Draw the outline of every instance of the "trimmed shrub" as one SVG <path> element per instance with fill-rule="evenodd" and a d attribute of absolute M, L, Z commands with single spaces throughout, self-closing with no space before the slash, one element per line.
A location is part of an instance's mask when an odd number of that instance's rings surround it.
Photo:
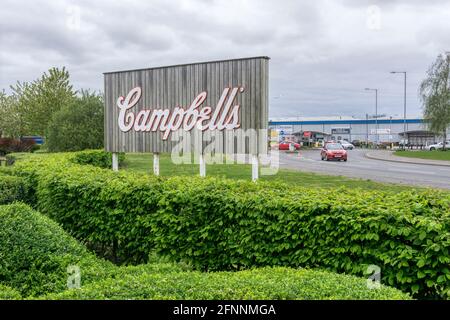
<path fill-rule="evenodd" d="M 87 251 L 85 247 L 81 245 L 52 220 L 34 211 L 25 204 L 13 204 L 0 207 L 0 283 L 11 287 L 18 291 L 24 296 L 35 296 L 52 292 L 59 292 L 66 289 L 68 276 L 67 269 L 68 265 L 77 265 L 82 271 L 82 281 L 88 283 L 108 271 L 111 264 L 98 259 Z"/>
<path fill-rule="evenodd" d="M 383 286 L 378 289 L 368 289 L 366 280 L 352 276 L 333 274 L 329 272 L 308 270 L 302 269 L 298 270 L 276 267 L 234 272 L 203 273 L 197 272 L 180 272 L 168 274 L 154 273 L 128 274 L 112 279 L 108 279 L 90 284 L 79 289 L 73 289 L 57 294 L 53 294 L 43 297 L 47 299 L 166 299 L 176 300 L 181 299 L 212 300 L 271 299 L 288 300 L 298 299 L 302 300 L 321 299 L 400 299 L 407 300 L 411 297 L 395 289 Z"/>
<path fill-rule="evenodd" d="M 19 292 L 7 286 L 0 284 L 0 300 L 17 300 L 21 299 L 21 296 Z"/>
<path fill-rule="evenodd" d="M 280 266 L 322 268 L 341 273 L 363 275 L 371 263 L 381 268 L 382 282 L 420 297 L 433 298 L 450 296 L 450 193 L 433 190 L 395 193 L 341 188 L 336 190 L 287 187 L 283 184 L 257 183 L 209 178 L 179 177 L 167 179 L 124 172 L 118 173 L 90 166 L 78 166 L 69 162 L 70 155 L 59 155 L 46 158 L 44 167 L 32 159 L 16 163 L 16 171 L 35 182 L 39 209 L 60 223 L 77 238 L 111 255 L 119 262 L 143 263 L 147 261 L 148 253 L 154 251 L 175 261 L 183 261 L 200 270 L 236 270 L 253 267 Z"/>
<path fill-rule="evenodd" d="M 166 190 L 159 202 L 160 208 L 157 214 L 152 216 L 150 222 L 156 248 L 160 254 L 191 263 L 196 269 L 209 270 L 239 269 L 255 266 L 278 265 L 296 267 L 319 267 L 342 273 L 363 275 L 370 264 L 381 267 L 382 282 L 422 297 L 445 297 L 449 295 L 450 283 L 449 257 L 450 239 L 450 198 L 448 193 L 406 192 L 399 194 L 391 194 L 384 192 L 366 192 L 354 190 L 295 190 L 282 193 L 266 188 L 253 192 L 238 190 L 224 192 L 226 182 L 206 180 L 200 184 L 191 183 L 188 188 L 172 180 L 173 187 Z"/>
<path fill-rule="evenodd" d="M 26 193 L 26 189 L 24 181 L 21 177 L 9 175 L 7 175 L 5 170 L 0 170 L 0 205 L 12 203 L 12 202 L 25 200 Z"/>
<path fill-rule="evenodd" d="M 203 273 L 187 271 L 187 266 L 159 262 L 139 266 L 117 267 L 96 258 L 87 252 L 85 248 L 67 234 L 55 223 L 23 204 L 0 206 L 0 257 L 2 263 L 0 269 L 0 299 L 38 298 L 43 299 L 411 299 L 408 295 L 392 288 L 382 286 L 378 289 L 368 289 L 366 280 L 346 275 L 336 275 L 329 272 L 308 270 L 296 270 L 285 268 L 269 268 L 236 272 Z M 67 269 L 72 264 L 80 268 L 81 276 L 81 289 L 67 289 L 68 276 Z"/>
<path fill-rule="evenodd" d="M 6 158 L 6 162 L 7 166 L 10 166 L 14 164 L 16 160 L 16 159 L 13 155 L 9 154 L 4 158 Z"/>
<path fill-rule="evenodd" d="M 75 153 L 71 159 L 71 161 L 77 164 L 84 165 L 91 165 L 102 168 L 112 168 L 112 153 L 99 150 L 87 150 Z M 119 153 L 119 165 L 125 160 L 125 153 Z"/>

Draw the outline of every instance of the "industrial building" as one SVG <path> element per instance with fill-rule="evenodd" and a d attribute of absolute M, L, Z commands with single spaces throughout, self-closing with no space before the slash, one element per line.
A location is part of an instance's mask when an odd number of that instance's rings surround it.
<path fill-rule="evenodd" d="M 370 118 L 363 119 L 352 117 L 338 116 L 340 117 L 308 117 L 269 119 L 269 129 L 279 131 L 281 140 L 287 136 L 294 137 L 299 142 L 319 142 L 329 140 L 346 140 L 351 142 L 356 140 L 362 143 L 398 143 L 406 139 L 407 143 L 414 146 L 424 146 L 429 145 L 441 140 L 442 138 L 429 131 L 421 118 L 406 118 L 408 119 L 390 117 Z"/>

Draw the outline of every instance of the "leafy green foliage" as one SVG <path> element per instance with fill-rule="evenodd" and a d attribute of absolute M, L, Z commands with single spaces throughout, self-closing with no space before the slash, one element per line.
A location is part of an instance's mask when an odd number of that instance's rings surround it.
<path fill-rule="evenodd" d="M 76 151 L 88 149 L 95 149 L 103 147 L 104 131 L 104 108 L 102 96 L 86 91 L 82 91 L 80 97 L 76 97 L 70 104 L 65 105 L 58 111 L 53 114 L 51 120 L 48 124 L 46 131 L 46 145 L 49 151 L 53 152 L 70 151 Z"/>
<path fill-rule="evenodd" d="M 17 300 L 21 299 L 21 296 L 19 292 L 7 286 L 0 284 L 0 300 Z"/>
<path fill-rule="evenodd" d="M 30 83 L 18 83 L 14 86 L 11 86 L 13 99 L 12 105 L 13 111 L 12 115 L 17 119 L 19 128 L 18 136 L 25 135 L 37 135 L 44 136 L 47 125 L 50 120 L 52 115 L 63 107 L 71 103 L 75 97 L 75 93 L 69 81 L 69 72 L 63 67 L 62 69 L 56 68 L 51 68 L 38 79 Z"/>
<path fill-rule="evenodd" d="M 207 180 L 202 183 L 185 185 L 178 182 L 168 189 L 159 201 L 160 209 L 150 222 L 155 236 L 154 240 L 158 253 L 191 263 L 198 269 L 211 270 L 236 269 L 269 265 L 321 267 L 338 272 L 362 275 L 370 263 L 382 267 L 382 282 L 422 297 L 433 297 L 446 294 L 450 284 L 449 270 L 450 224 L 450 198 L 448 194 L 416 193 L 405 192 L 395 195 L 379 192 L 365 192 L 350 190 L 294 190 L 281 193 L 266 186 L 258 190 L 249 190 L 243 186 L 231 188 L 228 182 Z"/>
<path fill-rule="evenodd" d="M 87 283 L 95 279 L 104 272 L 106 272 L 110 263 L 98 259 L 87 251 L 85 247 L 81 245 L 52 220 L 32 210 L 24 204 L 13 204 L 0 207 L 0 283 L 13 288 L 21 293 L 24 297 L 38 295 L 46 293 L 63 291 L 67 284 L 67 266 L 72 265 L 78 265 L 83 272 L 83 281 Z"/>
<path fill-rule="evenodd" d="M 4 91 L 0 91 L 0 137 L 6 137 L 17 138 L 25 133 L 23 119 L 22 117 L 17 115 L 21 112 L 18 102 L 18 96 L 14 94 L 8 96 Z"/>
<path fill-rule="evenodd" d="M 126 273 L 121 277 L 96 282 L 79 289 L 68 290 L 58 294 L 52 294 L 45 297 L 47 299 L 177 299 L 225 300 L 246 299 L 298 299 L 302 300 L 313 299 L 410 299 L 409 296 L 393 288 L 385 287 L 378 289 L 368 289 L 365 279 L 357 278 L 353 276 L 333 274 L 329 272 L 302 269 L 298 270 L 280 267 L 272 268 L 267 268 L 233 272 L 202 273 L 198 272 L 155 273 L 142 273 L 138 275 Z"/>
<path fill-rule="evenodd" d="M 437 191 L 410 191 L 398 193 L 341 188 L 336 190 L 289 187 L 280 183 L 271 183 L 178 177 L 166 178 L 110 171 L 90 166 L 81 166 L 69 162 L 73 155 L 60 154 L 47 157 L 43 166 L 41 158 L 17 162 L 15 170 L 35 183 L 39 209 L 60 223 L 77 238 L 118 262 L 142 263 L 147 261 L 148 254 L 153 251 L 172 260 L 185 262 L 200 270 L 237 270 L 254 267 L 279 266 L 322 268 L 341 273 L 363 275 L 369 264 L 380 265 L 383 283 L 425 298 L 448 297 L 450 286 L 449 254 L 450 240 L 450 194 Z"/>
<path fill-rule="evenodd" d="M 86 165 L 91 165 L 96 167 L 105 168 L 112 168 L 112 154 L 101 150 L 86 150 L 84 151 L 75 153 L 71 159 L 71 161 L 77 164 Z M 119 153 L 119 166 L 125 159 L 125 153 Z"/>
<path fill-rule="evenodd" d="M 17 201 L 21 201 L 25 200 L 26 196 L 26 188 L 23 179 L 19 177 L 15 176 L 7 175 L 3 169 L 0 173 L 0 205 L 7 204 Z"/>
<path fill-rule="evenodd" d="M 0 267 L 0 299 L 21 299 L 21 293 L 24 298 L 61 299 L 410 299 L 409 296 L 395 289 L 384 286 L 377 290 L 368 288 L 365 279 L 344 275 L 336 275 L 325 271 L 299 270 L 284 268 L 268 268 L 235 272 L 203 273 L 190 271 L 187 266 L 159 261 L 143 265 L 118 267 L 94 257 L 79 243 L 48 218 L 32 210 L 24 204 L 0 206 L 0 256 L 2 263 Z M 81 274 L 81 288 L 67 289 L 66 285 L 68 277 L 67 268 L 71 264 L 79 267 Z"/>
<path fill-rule="evenodd" d="M 450 125 L 450 52 L 445 55 L 439 55 L 434 63 L 430 67 L 427 72 L 427 77 L 422 82 L 420 86 L 419 91 L 424 107 L 424 117 L 429 126 L 431 131 L 438 133 L 442 133 L 442 136 L 444 143 L 447 138 L 447 130 Z M 444 144 L 443 148 L 445 151 L 445 142 Z"/>

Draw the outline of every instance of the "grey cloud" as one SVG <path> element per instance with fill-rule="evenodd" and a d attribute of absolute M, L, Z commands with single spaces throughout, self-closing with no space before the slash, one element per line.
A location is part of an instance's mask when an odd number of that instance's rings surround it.
<path fill-rule="evenodd" d="M 270 116 L 361 115 L 373 110 L 373 100 L 369 93 L 362 91 L 365 86 L 380 87 L 380 111 L 393 114 L 399 113 L 402 103 L 402 78 L 388 74 L 391 69 L 408 70 L 408 105 L 411 113 L 418 114 L 421 108 L 417 95 L 417 87 L 427 68 L 436 56 L 448 47 L 447 32 L 450 19 L 450 5 L 445 1 L 359 1 L 353 0 L 331 1 L 233 1 L 180 0 L 176 1 L 97 1 L 3 0 L 0 15 L 0 88 L 6 88 L 17 80 L 31 81 L 51 66 L 67 66 L 76 87 L 102 90 L 102 72 L 199 61 L 262 55 L 270 56 Z M 381 10 L 381 26 L 379 30 L 371 30 L 366 24 L 369 5 L 378 5 Z"/>

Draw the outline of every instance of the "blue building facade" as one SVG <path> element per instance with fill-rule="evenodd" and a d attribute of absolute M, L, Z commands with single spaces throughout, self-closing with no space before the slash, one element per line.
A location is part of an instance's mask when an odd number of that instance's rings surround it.
<path fill-rule="evenodd" d="M 422 118 L 412 118 L 404 119 L 394 118 L 362 119 L 337 117 L 335 118 L 309 118 L 287 119 L 273 119 L 269 121 L 269 128 L 280 130 L 288 134 L 310 132 L 320 133 L 333 140 L 346 140 L 351 141 L 355 140 L 373 142 L 396 143 L 403 139 L 403 134 L 406 128 L 406 133 L 426 133 L 431 134 L 427 131 L 427 127 Z M 427 138 L 425 144 L 434 143 L 438 138 L 433 135 Z"/>

